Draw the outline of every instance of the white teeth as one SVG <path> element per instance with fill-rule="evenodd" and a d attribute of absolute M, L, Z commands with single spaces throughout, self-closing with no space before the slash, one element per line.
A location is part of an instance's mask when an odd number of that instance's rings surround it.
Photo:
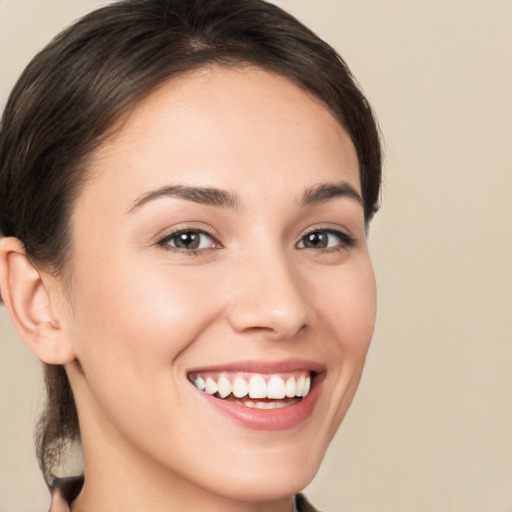
<path fill-rule="evenodd" d="M 296 402 L 290 403 L 276 401 L 272 402 L 256 402 L 248 400 L 242 402 L 235 402 L 239 405 L 251 408 L 264 409 L 277 409 L 287 407 Z"/>
<path fill-rule="evenodd" d="M 257 402 L 256 404 L 256 408 L 261 409 L 274 409 L 277 402 Z"/>
<path fill-rule="evenodd" d="M 275 407 L 277 409 L 286 407 L 293 404 L 290 403 L 282 402 L 277 401 L 275 402 L 271 402 L 272 405 L 273 403 L 274 409 Z"/>
<path fill-rule="evenodd" d="M 283 380 L 278 376 L 272 376 L 269 380 L 267 384 L 267 397 L 270 399 L 283 399 L 286 395 L 285 384 Z"/>
<path fill-rule="evenodd" d="M 304 387 L 302 394 L 303 397 L 307 396 L 310 390 L 311 383 L 311 379 L 309 376 L 305 378 L 305 382 Z"/>
<path fill-rule="evenodd" d="M 301 397 L 303 396 L 304 386 L 305 382 L 305 378 L 304 376 L 300 376 L 297 381 L 296 386 L 296 396 Z"/>
<path fill-rule="evenodd" d="M 222 375 L 218 381 L 218 391 L 221 398 L 224 398 L 228 396 L 232 393 L 232 385 L 230 381 L 224 376 L 223 377 Z"/>
<path fill-rule="evenodd" d="M 240 398 L 241 398 L 247 395 L 249 391 L 249 386 L 246 380 L 241 377 L 236 377 L 233 382 L 233 393 L 235 397 Z"/>
<path fill-rule="evenodd" d="M 249 385 L 249 398 L 267 398 L 267 387 L 266 383 L 264 379 L 261 375 L 254 375 L 250 378 Z"/>
<path fill-rule="evenodd" d="M 205 389 L 205 383 L 204 379 L 200 376 L 197 376 L 194 380 L 194 384 L 196 387 L 202 391 Z"/>
<path fill-rule="evenodd" d="M 296 396 L 296 382 L 294 377 L 289 377 L 286 382 L 285 387 L 285 393 L 286 397 L 290 397 L 291 398 Z"/>
<path fill-rule="evenodd" d="M 205 391 L 209 394 L 213 395 L 214 394 L 218 391 L 218 387 L 216 383 L 212 378 L 208 377 L 205 382 Z"/>
<path fill-rule="evenodd" d="M 273 405 L 268 406 L 268 402 L 252 402 L 249 400 L 244 401 L 248 407 L 253 407 L 264 408 L 264 409 L 285 406 L 281 404 L 276 406 L 273 404 L 279 404 L 279 400 L 286 398 L 299 398 L 307 396 L 311 387 L 311 375 L 290 376 L 285 380 L 279 375 L 264 376 L 260 374 L 252 374 L 249 380 L 240 374 L 234 377 L 232 381 L 226 374 L 222 374 L 216 379 L 211 376 L 207 376 L 196 375 L 191 378 L 192 382 L 196 388 L 211 395 L 217 395 L 221 398 L 226 398 L 233 394 L 235 398 L 267 399 L 274 400 L 277 402 L 269 402 Z"/>

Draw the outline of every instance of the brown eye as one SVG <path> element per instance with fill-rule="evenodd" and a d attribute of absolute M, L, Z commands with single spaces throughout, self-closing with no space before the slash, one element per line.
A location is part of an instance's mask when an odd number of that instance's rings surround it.
<path fill-rule="evenodd" d="M 329 238 L 327 233 L 323 232 L 313 232 L 305 236 L 302 240 L 305 248 L 321 249 L 328 247 L 329 242 Z"/>
<path fill-rule="evenodd" d="M 355 240 L 345 233 L 335 230 L 315 230 L 317 231 L 312 231 L 303 236 L 297 245 L 298 248 L 315 249 L 319 250 L 340 247 L 348 247 L 355 244 Z"/>
<path fill-rule="evenodd" d="M 182 230 L 166 237 L 159 243 L 162 245 L 167 245 L 183 251 L 190 251 L 206 249 L 214 247 L 215 243 L 212 237 L 207 233 L 203 231 L 193 230 Z"/>

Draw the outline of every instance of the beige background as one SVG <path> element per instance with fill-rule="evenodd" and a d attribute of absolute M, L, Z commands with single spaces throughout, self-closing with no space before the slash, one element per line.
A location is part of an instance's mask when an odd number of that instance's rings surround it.
<path fill-rule="evenodd" d="M 382 208 L 371 229 L 370 240 L 379 286 L 379 315 L 375 337 L 362 383 L 355 402 L 309 494 L 316 505 L 328 512 L 512 512 L 512 173 L 512 2 L 508 0 L 283 0 L 278 3 L 295 14 L 336 47 L 346 59 L 377 110 L 386 139 L 386 174 Z M 44 511 L 48 500 L 34 460 L 31 433 L 34 416 L 41 396 L 40 369 L 14 333 L 4 310 L 0 310 L 0 512 Z M 0 108 L 15 80 L 33 53 L 65 24 L 103 2 L 91 0 L 0 0 Z"/>

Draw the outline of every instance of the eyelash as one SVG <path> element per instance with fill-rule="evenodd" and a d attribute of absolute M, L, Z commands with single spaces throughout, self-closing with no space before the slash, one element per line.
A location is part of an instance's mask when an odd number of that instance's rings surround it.
<path fill-rule="evenodd" d="M 203 254 L 205 250 L 222 248 L 222 246 L 213 234 L 201 229 L 183 228 L 174 231 L 166 235 L 155 244 L 162 247 L 166 250 L 188 255 L 195 256 Z M 295 245 L 298 249 L 307 249 L 315 251 L 330 252 L 340 251 L 355 246 L 357 242 L 352 236 L 340 230 L 329 228 L 315 228 L 302 235 Z M 185 234 L 204 235 L 208 237 L 212 240 L 212 246 L 203 248 L 191 249 L 182 248 L 171 245 L 169 242 L 178 237 Z M 339 238 L 339 243 L 334 246 L 317 249 L 309 247 L 298 247 L 301 242 L 303 243 L 306 238 L 316 234 L 327 234 Z"/>
<path fill-rule="evenodd" d="M 174 231 L 166 235 L 155 244 L 162 247 L 166 250 L 187 255 L 196 256 L 203 254 L 205 250 L 221 248 L 222 246 L 213 234 L 203 229 L 187 228 L 183 228 Z M 204 235 L 208 237 L 212 240 L 213 247 L 193 249 L 186 249 L 177 247 L 170 244 L 169 242 L 181 235 L 185 235 L 187 234 Z"/>
<path fill-rule="evenodd" d="M 339 251 L 353 247 L 356 245 L 357 241 L 354 237 L 343 231 L 335 229 L 329 228 L 315 228 L 302 235 L 296 245 L 304 241 L 306 238 L 316 234 L 326 234 L 334 236 L 338 238 L 339 242 L 335 246 L 317 249 L 313 248 L 304 247 L 300 247 L 300 249 L 305 249 L 316 250 L 326 252 L 332 252 Z"/>

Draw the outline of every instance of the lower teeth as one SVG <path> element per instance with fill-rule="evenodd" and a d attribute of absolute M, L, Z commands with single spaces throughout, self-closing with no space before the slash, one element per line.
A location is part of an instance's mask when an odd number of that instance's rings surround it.
<path fill-rule="evenodd" d="M 248 400 L 243 401 L 241 400 L 235 400 L 234 403 L 238 405 L 251 408 L 262 409 L 275 409 L 287 407 L 296 403 L 300 400 L 299 399 L 295 399 L 290 401 L 283 401 L 279 400 L 265 402 Z"/>

